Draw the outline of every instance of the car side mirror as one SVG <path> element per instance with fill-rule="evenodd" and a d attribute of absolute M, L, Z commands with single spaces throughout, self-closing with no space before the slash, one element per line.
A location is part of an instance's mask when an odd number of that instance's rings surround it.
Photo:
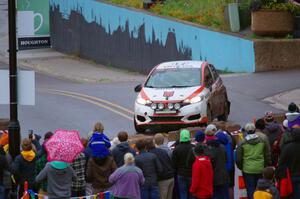
<path fill-rule="evenodd" d="M 140 92 L 142 89 L 142 84 L 138 84 L 140 85 L 137 85 L 134 89 L 135 92 Z"/>

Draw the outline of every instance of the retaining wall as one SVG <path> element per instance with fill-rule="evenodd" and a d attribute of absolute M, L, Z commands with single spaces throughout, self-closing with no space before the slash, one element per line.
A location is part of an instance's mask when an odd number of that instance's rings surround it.
<path fill-rule="evenodd" d="M 255 58 L 256 67 L 255 71 L 258 72 L 276 70 L 294 69 L 296 68 L 300 69 L 300 39 L 290 39 L 280 40 L 254 40 Z"/>
<path fill-rule="evenodd" d="M 147 73 L 157 64 L 164 61 L 189 59 L 196 60 L 206 60 L 215 65 L 217 69 L 238 72 L 255 72 L 255 62 L 253 41 L 232 35 L 211 30 L 206 29 L 202 27 L 150 14 L 150 13 L 138 10 L 121 7 L 94 0 L 50 0 L 50 13 L 51 35 L 53 48 L 62 52 L 75 54 L 85 58 L 92 59 L 99 63 L 111 65 L 126 69 Z"/>

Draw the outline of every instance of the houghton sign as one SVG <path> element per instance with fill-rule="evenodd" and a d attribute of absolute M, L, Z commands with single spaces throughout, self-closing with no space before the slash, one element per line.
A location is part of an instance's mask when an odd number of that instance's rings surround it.
<path fill-rule="evenodd" d="M 50 41 L 49 14 L 49 0 L 17 0 L 17 26 L 18 46 L 20 50 L 27 49 L 39 48 L 50 47 L 51 44 Z"/>

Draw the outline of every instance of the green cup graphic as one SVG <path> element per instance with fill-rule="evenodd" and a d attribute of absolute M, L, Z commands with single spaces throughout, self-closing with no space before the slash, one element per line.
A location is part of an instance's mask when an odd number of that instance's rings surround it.
<path fill-rule="evenodd" d="M 50 34 L 49 27 L 49 0 L 17 0 L 17 7 L 18 11 L 29 11 L 33 12 L 34 16 L 38 16 L 39 17 L 34 17 L 34 36 L 43 36 L 48 35 Z"/>

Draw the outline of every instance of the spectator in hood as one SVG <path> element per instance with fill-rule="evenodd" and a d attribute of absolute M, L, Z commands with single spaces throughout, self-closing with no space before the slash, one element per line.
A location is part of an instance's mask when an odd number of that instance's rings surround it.
<path fill-rule="evenodd" d="M 147 144 L 146 140 L 141 140 L 136 143 L 136 147 L 139 153 L 136 157 L 136 166 L 140 168 L 143 172 L 144 178 L 145 176 L 145 181 L 143 185 L 141 187 L 141 198 L 144 199 L 158 199 L 159 197 L 158 179 L 158 175 L 162 173 L 163 171 L 161 164 L 158 158 L 155 154 L 146 151 L 146 144 Z"/>
<path fill-rule="evenodd" d="M 154 141 L 155 147 L 160 148 L 164 150 L 168 153 L 168 154 L 171 159 L 172 153 L 172 152 L 170 148 L 165 144 L 164 145 L 165 137 L 162 135 L 164 134 L 158 133 L 154 135 Z"/>
<path fill-rule="evenodd" d="M 135 166 L 135 159 L 132 153 L 126 153 L 124 156 L 124 164 L 123 166 L 118 168 L 109 178 L 109 182 L 113 184 L 111 191 L 115 199 L 122 199 L 126 198 L 135 199 L 140 199 L 141 197 L 140 187 L 141 187 L 145 180 L 143 174 L 142 170 Z"/>
<path fill-rule="evenodd" d="M 216 136 L 215 135 L 217 131 L 218 131 L 216 126 L 212 124 L 208 125 L 205 131 L 206 137 L 206 143 L 208 147 L 209 151 L 209 156 L 211 159 L 213 167 L 214 174 L 213 189 L 213 199 L 229 199 L 229 179 L 228 174 L 226 168 L 227 156 L 225 147 L 218 141 Z"/>
<path fill-rule="evenodd" d="M 283 176 L 286 172 L 286 168 L 288 168 L 290 172 L 292 184 L 293 186 L 293 192 L 291 197 L 289 198 L 294 199 L 299 199 L 300 197 L 300 160 L 299 156 L 300 152 L 300 128 L 293 128 L 290 134 L 291 138 L 291 140 L 285 144 L 282 148 L 281 153 L 279 158 L 278 171 L 279 176 Z"/>
<path fill-rule="evenodd" d="M 11 172 L 16 180 L 19 186 L 19 196 L 22 196 L 24 191 L 24 185 L 25 181 L 27 181 L 29 186 L 28 187 L 36 192 L 38 191 L 38 188 L 36 183 L 35 182 L 35 170 L 36 164 L 37 158 L 38 160 L 37 154 L 33 149 L 33 145 L 34 143 L 36 150 L 41 150 L 41 147 L 37 140 L 36 140 L 34 134 L 32 138 L 33 139 L 30 139 L 26 138 L 22 140 L 21 145 L 22 150 L 20 155 L 17 156 L 13 162 L 11 168 Z"/>
<path fill-rule="evenodd" d="M 126 153 L 130 153 L 134 155 L 135 157 L 135 151 L 129 146 L 128 139 L 128 133 L 124 131 L 118 133 L 118 138 L 120 142 L 120 143 L 115 146 L 112 151 L 112 154 L 115 161 L 117 165 L 117 167 L 120 167 L 124 165 L 124 156 Z"/>
<path fill-rule="evenodd" d="M 272 199 L 280 199 L 280 196 L 278 191 L 273 181 L 274 181 L 275 172 L 275 168 L 273 167 L 267 167 L 265 168 L 264 168 L 262 173 L 263 177 L 262 179 L 259 179 L 257 185 L 256 190 L 258 191 L 262 191 L 270 193 L 272 195 Z M 256 198 L 256 193 L 254 193 L 254 199 L 261 199 L 259 196 Z"/>
<path fill-rule="evenodd" d="M 233 155 L 234 145 L 233 139 L 230 134 L 225 131 L 223 131 L 219 130 L 216 134 L 217 141 L 225 147 L 226 151 L 227 158 L 226 165 L 226 169 L 228 173 L 229 179 L 229 195 L 231 199 L 235 198 L 234 197 L 234 189 L 235 171 L 235 164 Z"/>
<path fill-rule="evenodd" d="M 88 146 L 90 148 L 93 157 L 103 158 L 108 156 L 110 153 L 109 149 L 111 146 L 111 144 L 109 138 L 103 133 L 104 129 L 104 126 L 99 122 L 95 124 L 92 136 L 89 141 Z"/>
<path fill-rule="evenodd" d="M 44 136 L 44 141 L 42 145 L 42 150 L 41 155 L 37 161 L 36 164 L 35 171 L 36 175 L 40 173 L 46 165 L 48 161 L 47 160 L 47 152 L 45 148 L 45 143 L 52 137 L 53 133 L 49 131 Z M 47 180 L 43 180 L 39 185 L 39 193 L 42 194 L 47 194 Z"/>
<path fill-rule="evenodd" d="M 179 191 L 180 199 L 188 199 L 193 197 L 189 194 L 189 190 L 191 183 L 192 169 L 191 165 L 187 165 L 187 154 L 193 149 L 194 145 L 192 143 L 191 145 L 190 132 L 186 129 L 180 131 L 180 138 L 179 143 L 175 148 L 172 155 L 172 160 L 175 170 L 177 174 L 178 185 Z"/>
<path fill-rule="evenodd" d="M 281 125 L 274 120 L 274 116 L 272 112 L 266 112 L 265 117 L 266 124 L 265 131 L 268 138 L 271 149 L 271 153 L 272 165 L 277 165 L 279 153 L 279 148 L 280 141 L 283 131 Z"/>
<path fill-rule="evenodd" d="M 269 149 L 266 144 L 259 136 L 255 134 L 255 127 L 253 123 L 247 123 L 245 126 L 246 136 L 244 140 L 236 149 L 236 164 L 238 168 L 242 171 L 245 182 L 247 193 L 249 199 L 253 199 L 253 195 L 258 181 L 262 176 L 262 172 L 265 167 L 270 165 L 271 161 Z"/>
<path fill-rule="evenodd" d="M 47 163 L 44 169 L 39 173 L 35 179 L 37 183 L 43 182 L 41 181 L 47 180 L 48 184 L 47 189 L 48 196 L 50 199 L 54 199 L 58 198 L 62 199 L 66 199 L 71 197 L 71 192 L 72 178 L 76 178 L 76 174 L 75 174 L 73 169 L 72 168 L 68 163 L 57 161 L 52 161 L 51 163 Z"/>
<path fill-rule="evenodd" d="M 290 112 L 286 113 L 287 127 L 283 134 L 281 139 L 280 142 L 280 149 L 282 149 L 285 144 L 290 142 L 293 141 L 294 138 L 291 135 L 293 131 L 297 131 L 298 128 L 300 128 L 300 117 L 299 110 L 296 104 L 292 103 L 289 106 L 288 111 Z"/>

